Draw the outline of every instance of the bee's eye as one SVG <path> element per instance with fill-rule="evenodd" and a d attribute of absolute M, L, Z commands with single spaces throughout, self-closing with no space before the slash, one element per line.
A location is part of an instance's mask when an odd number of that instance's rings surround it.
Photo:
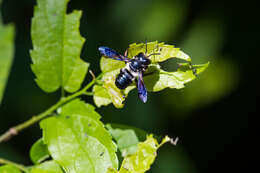
<path fill-rule="evenodd" d="M 145 55 L 141 52 L 136 56 L 139 57 L 143 57 Z"/>

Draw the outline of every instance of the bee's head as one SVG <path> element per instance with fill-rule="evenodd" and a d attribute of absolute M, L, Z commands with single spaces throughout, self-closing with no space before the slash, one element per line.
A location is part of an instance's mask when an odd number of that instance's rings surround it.
<path fill-rule="evenodd" d="M 141 62 L 143 65 L 148 65 L 152 62 L 151 61 L 144 53 L 140 52 L 140 53 L 136 55 L 137 60 Z"/>

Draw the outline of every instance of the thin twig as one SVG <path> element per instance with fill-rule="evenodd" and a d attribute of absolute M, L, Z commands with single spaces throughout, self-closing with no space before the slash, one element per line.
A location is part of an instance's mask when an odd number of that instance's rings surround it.
<path fill-rule="evenodd" d="M 170 142 L 171 144 L 176 146 L 179 140 L 179 138 L 177 137 L 173 140 L 171 137 Z"/>
<path fill-rule="evenodd" d="M 65 97 L 61 99 L 55 104 L 49 108 L 45 111 L 35 116 L 34 116 L 30 119 L 18 125 L 11 128 L 3 134 L 0 137 L 0 143 L 8 140 L 19 133 L 21 131 L 25 129 L 39 121 L 51 115 L 56 110 L 61 106 L 71 100 L 81 95 L 87 94 L 86 93 L 86 91 L 91 87 L 102 77 L 102 72 L 98 77 L 93 80 L 82 89 L 79 91 L 69 96 Z"/>

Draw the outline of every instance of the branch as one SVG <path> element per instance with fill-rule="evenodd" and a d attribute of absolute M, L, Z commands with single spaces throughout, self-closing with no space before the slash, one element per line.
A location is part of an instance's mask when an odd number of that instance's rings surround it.
<path fill-rule="evenodd" d="M 87 95 L 85 94 L 89 92 L 85 92 L 91 87 L 102 77 L 102 72 L 98 77 L 94 79 L 82 89 L 79 91 L 69 96 L 61 98 L 58 102 L 45 111 L 41 113 L 38 115 L 34 116 L 30 119 L 16 126 L 10 128 L 10 129 L 0 136 L 0 143 L 8 140 L 19 133 L 21 131 L 27 128 L 44 118 L 51 115 L 54 111 L 64 104 L 73 99 L 81 95 Z"/>
<path fill-rule="evenodd" d="M 23 172 L 30 173 L 30 172 L 27 168 L 26 169 L 24 165 L 18 164 L 8 160 L 0 158 L 0 164 L 6 164 L 11 165 L 23 171 Z"/>

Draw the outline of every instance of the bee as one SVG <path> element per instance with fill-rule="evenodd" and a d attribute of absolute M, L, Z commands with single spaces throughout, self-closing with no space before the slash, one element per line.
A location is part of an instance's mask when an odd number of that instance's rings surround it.
<path fill-rule="evenodd" d="M 151 60 L 149 58 L 150 56 L 155 55 L 159 55 L 159 53 L 153 53 L 149 55 L 147 55 L 147 43 L 146 46 L 146 51 L 145 53 L 141 52 L 132 58 L 128 58 L 127 55 L 127 50 L 124 55 L 122 55 L 118 53 L 114 50 L 110 48 L 102 46 L 98 48 L 98 49 L 103 56 L 116 60 L 123 61 L 127 64 L 124 68 L 120 69 L 120 73 L 117 76 L 115 82 L 116 87 L 120 89 L 124 89 L 128 87 L 134 81 L 135 81 L 137 89 L 138 89 L 138 95 L 140 99 L 143 103 L 147 103 L 147 92 L 143 79 L 143 75 L 146 70 L 147 69 L 149 64 L 151 64 Z"/>

